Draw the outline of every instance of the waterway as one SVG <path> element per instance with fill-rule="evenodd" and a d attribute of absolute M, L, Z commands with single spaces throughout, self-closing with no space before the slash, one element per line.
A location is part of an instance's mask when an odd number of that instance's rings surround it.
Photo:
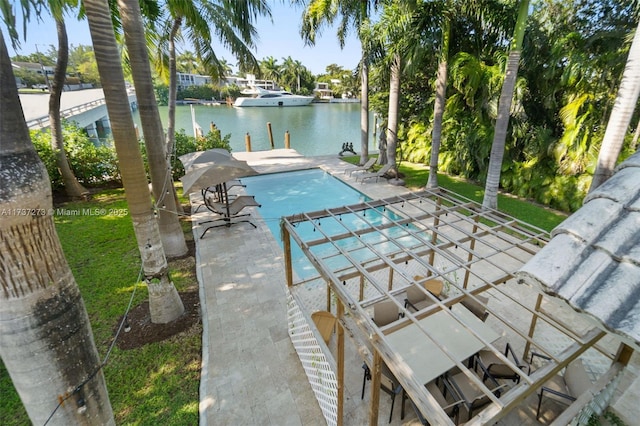
<path fill-rule="evenodd" d="M 233 152 L 245 151 L 245 134 L 250 133 L 252 151 L 267 150 L 271 149 L 266 123 L 271 123 L 275 149 L 284 148 L 285 131 L 289 131 L 291 147 L 305 156 L 335 155 L 341 151 L 343 143 L 352 143 L 355 151 L 360 153 L 360 103 L 315 103 L 309 106 L 273 108 L 269 107 L 259 108 L 236 108 L 222 105 L 214 106 L 194 105 L 195 120 L 205 133 L 209 131 L 210 126 L 213 122 L 223 135 L 231 134 L 230 143 Z M 186 135 L 194 135 L 190 106 L 178 106 L 176 112 L 176 128 L 185 130 Z M 166 129 L 167 107 L 159 107 L 162 121 Z M 373 133 L 371 129 L 369 150 L 374 150 Z M 373 129 L 374 121 L 371 115 L 369 128 Z M 135 113 L 135 121 L 139 126 L 139 117 Z"/>

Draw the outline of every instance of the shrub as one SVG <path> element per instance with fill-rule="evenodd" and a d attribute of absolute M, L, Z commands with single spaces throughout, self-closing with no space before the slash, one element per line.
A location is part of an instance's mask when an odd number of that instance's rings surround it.
<path fill-rule="evenodd" d="M 84 185 L 101 185 L 108 182 L 119 181 L 120 177 L 115 150 L 108 146 L 101 146 L 97 147 L 93 144 L 84 130 L 74 124 L 66 122 L 63 125 L 63 136 L 65 151 L 72 170 L 77 179 Z M 53 189 L 61 188 L 63 184 L 56 160 L 56 152 L 51 145 L 51 135 L 49 131 L 31 130 L 31 139 L 48 172 Z"/>
<path fill-rule="evenodd" d="M 175 156 L 172 156 L 172 161 L 171 165 L 172 169 L 173 179 L 176 180 L 184 175 L 184 168 L 178 157 L 194 151 L 201 151 L 216 148 L 222 148 L 231 151 L 230 140 L 230 133 L 222 137 L 220 132 L 210 132 L 202 137 L 195 137 L 186 135 L 185 130 L 183 128 L 175 134 Z"/>

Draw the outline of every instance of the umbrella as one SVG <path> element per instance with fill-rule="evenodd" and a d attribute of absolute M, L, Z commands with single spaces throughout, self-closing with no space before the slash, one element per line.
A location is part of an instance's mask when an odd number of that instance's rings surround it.
<path fill-rule="evenodd" d="M 183 164 L 186 171 L 196 164 L 204 164 L 212 162 L 212 163 L 229 160 L 231 158 L 231 153 L 225 149 L 219 148 L 214 148 L 209 150 L 201 151 L 197 151 L 185 154 L 179 157 L 179 159 Z"/>
<path fill-rule="evenodd" d="M 216 185 L 223 184 L 229 181 L 243 177 L 255 175 L 259 173 L 246 163 L 230 157 L 223 161 L 206 163 L 194 166 L 181 178 L 183 185 L 183 191 L 185 194 L 210 187 Z"/>

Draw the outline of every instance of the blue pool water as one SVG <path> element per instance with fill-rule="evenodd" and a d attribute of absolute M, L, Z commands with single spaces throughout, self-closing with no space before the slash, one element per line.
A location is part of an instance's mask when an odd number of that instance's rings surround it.
<path fill-rule="evenodd" d="M 360 192 L 320 169 L 309 169 L 300 171 L 277 173 L 244 178 L 242 180 L 248 194 L 254 195 L 256 200 L 261 204 L 260 213 L 274 236 L 282 247 L 282 240 L 280 234 L 280 217 L 359 203 L 370 199 Z M 299 278 L 306 279 L 316 276 L 317 272 L 296 244 L 292 244 L 292 261 L 295 271 Z M 371 214 L 367 214 L 367 220 L 376 223 L 383 223 L 388 221 L 391 213 L 387 211 L 385 215 L 381 214 L 374 210 Z M 347 224 L 351 228 L 357 228 L 365 225 L 360 218 L 350 215 L 345 215 L 343 224 Z M 298 233 L 304 237 L 309 236 L 314 232 L 312 224 L 306 223 L 298 226 Z M 313 251 L 336 250 L 328 245 L 315 247 Z M 343 244 L 360 244 L 357 240 L 348 240 L 343 240 Z M 325 228 L 324 230 L 330 234 L 345 231 Z"/>

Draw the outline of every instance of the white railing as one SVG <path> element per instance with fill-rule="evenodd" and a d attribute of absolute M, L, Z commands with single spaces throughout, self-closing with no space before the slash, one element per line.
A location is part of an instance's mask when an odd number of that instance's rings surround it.
<path fill-rule="evenodd" d="M 328 425 L 337 425 L 337 394 L 338 382 L 330 361 L 325 355 L 321 347 L 324 343 L 321 338 L 314 330 L 310 324 L 310 319 L 305 316 L 291 293 L 287 289 L 287 303 L 289 335 L 298 355 L 317 400 Z"/>

